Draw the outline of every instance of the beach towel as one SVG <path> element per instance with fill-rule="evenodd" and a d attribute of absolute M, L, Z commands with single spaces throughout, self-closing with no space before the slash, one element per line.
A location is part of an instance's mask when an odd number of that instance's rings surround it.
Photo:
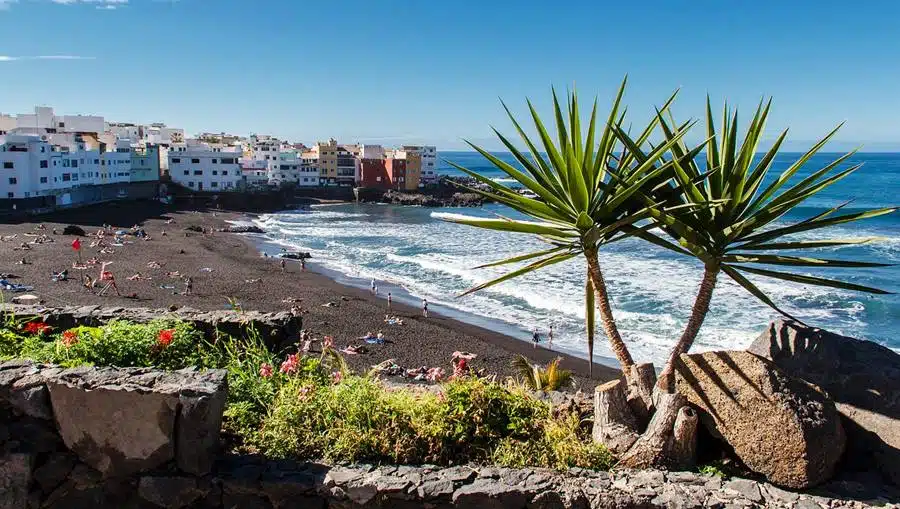
<path fill-rule="evenodd" d="M 17 292 L 32 291 L 35 287 L 19 284 L 10 283 L 8 280 L 2 279 L 4 280 L 0 280 L 0 287 L 6 290 L 13 292 Z"/>
<path fill-rule="evenodd" d="M 367 338 L 369 339 L 365 339 L 365 342 L 369 344 L 384 344 L 384 339 L 378 338 Z"/>
<path fill-rule="evenodd" d="M 160 285 L 159 287 L 160 289 L 171 290 L 175 289 L 175 286 L 173 285 Z"/>

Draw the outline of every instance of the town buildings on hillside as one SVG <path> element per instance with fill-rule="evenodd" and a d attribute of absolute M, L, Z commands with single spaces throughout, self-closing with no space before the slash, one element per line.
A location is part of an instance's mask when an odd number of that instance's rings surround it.
<path fill-rule="evenodd" d="M 33 113 L 14 115 L 0 113 L 0 199 L 26 201 L 26 207 L 70 205 L 127 196 L 138 186 L 151 194 L 160 182 L 171 182 L 196 191 L 224 192 L 289 184 L 301 187 L 368 187 L 384 189 L 413 190 L 437 180 L 435 147 L 405 145 L 395 148 L 366 144 L 340 144 L 334 139 L 317 142 L 309 147 L 267 135 L 253 134 L 248 137 L 224 133 L 202 133 L 192 138 L 185 137 L 184 130 L 157 123 L 147 125 L 106 121 L 103 116 L 57 115 L 50 107 L 35 107 Z"/>

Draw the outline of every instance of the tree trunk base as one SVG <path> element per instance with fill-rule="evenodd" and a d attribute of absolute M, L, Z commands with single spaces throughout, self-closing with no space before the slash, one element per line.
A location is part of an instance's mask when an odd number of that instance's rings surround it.
<path fill-rule="evenodd" d="M 627 381 L 615 380 L 595 388 L 593 440 L 604 445 L 615 455 L 619 457 L 619 466 L 627 468 L 640 468 L 659 467 L 681 469 L 693 467 L 696 460 L 696 446 L 697 414 L 680 394 L 653 390 L 656 380 L 652 364 L 642 364 L 631 368 L 626 374 Z M 649 421 L 643 434 L 638 435 L 640 420 L 648 413 Z"/>

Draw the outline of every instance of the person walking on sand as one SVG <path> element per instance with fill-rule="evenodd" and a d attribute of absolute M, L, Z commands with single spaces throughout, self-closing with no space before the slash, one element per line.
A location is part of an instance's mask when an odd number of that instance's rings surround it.
<path fill-rule="evenodd" d="M 306 266 L 305 258 L 301 258 L 300 262 L 301 266 L 301 272 L 305 272 Z"/>
<path fill-rule="evenodd" d="M 428 304 L 427 299 L 423 299 L 423 316 L 426 318 L 428 318 Z"/>
<path fill-rule="evenodd" d="M 192 278 L 189 276 L 184 279 L 185 289 L 182 295 L 192 295 L 193 283 Z"/>
<path fill-rule="evenodd" d="M 389 311 L 392 311 L 392 297 L 391 292 L 389 292 L 387 298 Z"/>
<path fill-rule="evenodd" d="M 540 341 L 540 335 L 539 335 L 537 327 L 535 327 L 533 331 L 532 340 L 534 349 L 535 347 L 536 349 Z"/>
<path fill-rule="evenodd" d="M 284 273 L 286 269 L 286 262 L 284 258 L 283 257 L 280 261 L 280 268 L 282 273 Z"/>
<path fill-rule="evenodd" d="M 377 290 L 375 279 L 374 278 L 371 280 L 371 284 L 370 286 L 372 294 L 376 294 Z"/>
<path fill-rule="evenodd" d="M 551 351 L 552 350 L 553 346 L 553 325 L 551 324 L 549 328 L 548 337 L 548 347 Z"/>

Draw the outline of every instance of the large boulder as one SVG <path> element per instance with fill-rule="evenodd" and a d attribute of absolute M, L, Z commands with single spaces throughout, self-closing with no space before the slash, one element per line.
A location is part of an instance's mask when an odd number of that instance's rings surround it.
<path fill-rule="evenodd" d="M 832 401 L 818 388 L 804 381 L 788 377 L 771 362 L 747 352 L 721 352 L 681 355 L 676 367 L 676 389 L 700 410 L 700 418 L 714 436 L 720 437 L 732 447 L 738 458 L 754 471 L 763 475 L 772 483 L 789 488 L 804 489 L 818 484 L 831 477 L 844 449 L 845 438 L 839 415 Z"/>
<path fill-rule="evenodd" d="M 790 376 L 801 378 L 817 385 L 829 393 L 842 417 L 848 440 L 846 459 L 851 466 L 870 471 L 874 465 L 895 485 L 900 485 L 900 355 L 887 348 L 872 342 L 839 335 L 788 320 L 777 320 L 749 347 L 750 352 L 770 359 Z"/>
<path fill-rule="evenodd" d="M 174 459 L 178 467 L 189 473 L 203 475 L 211 469 L 217 451 L 219 432 L 226 395 L 225 373 L 221 371 L 198 373 L 188 370 L 169 373 L 143 368 L 75 368 L 61 371 L 46 381 L 57 426 L 65 445 L 83 461 L 107 477 L 122 477 L 155 468 Z"/>

